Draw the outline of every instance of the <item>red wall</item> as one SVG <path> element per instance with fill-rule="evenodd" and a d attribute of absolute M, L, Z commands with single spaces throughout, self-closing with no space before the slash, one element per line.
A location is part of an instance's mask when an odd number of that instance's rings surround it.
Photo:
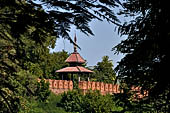
<path fill-rule="evenodd" d="M 111 84 L 100 82 L 83 81 L 80 81 L 78 85 L 79 89 L 81 89 L 84 95 L 88 90 L 99 90 L 102 95 L 110 94 L 114 94 L 124 92 L 121 90 L 120 89 L 118 84 Z M 66 92 L 70 90 L 73 90 L 73 83 L 72 81 L 62 80 L 58 80 L 46 79 L 45 81 L 50 83 L 50 85 L 49 86 L 51 91 L 56 94 L 60 94 Z M 148 92 L 146 91 L 145 90 L 144 95 L 140 93 L 141 87 L 132 87 L 131 89 L 133 90 L 130 90 L 136 92 L 134 96 L 134 98 L 143 98 L 144 96 L 148 96 Z M 37 80 L 40 81 L 40 79 Z"/>

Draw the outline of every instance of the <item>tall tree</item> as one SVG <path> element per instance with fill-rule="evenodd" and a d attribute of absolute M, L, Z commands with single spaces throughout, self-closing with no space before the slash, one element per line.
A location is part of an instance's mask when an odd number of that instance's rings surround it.
<path fill-rule="evenodd" d="M 43 53 L 43 48 L 51 45 L 55 39 L 52 37 L 53 33 L 53 26 L 51 21 L 47 21 L 49 16 L 42 10 L 36 9 L 25 1 L 15 0 L 3 1 L 5 0 L 0 0 L 1 4 L 0 5 L 0 58 L 0 77 L 1 75 L 0 82 L 0 112 L 7 112 L 9 113 L 18 112 L 19 108 L 20 108 L 24 98 L 24 96 L 34 95 L 34 90 L 36 87 L 34 82 L 35 74 L 33 77 L 32 70 L 28 68 L 28 64 L 33 65 L 39 57 L 39 54 Z"/>
<path fill-rule="evenodd" d="M 100 20 L 105 19 L 113 23 L 117 24 L 118 20 L 115 16 L 112 10 L 116 5 L 115 1 L 111 0 L 101 0 L 97 1 L 81 0 L 39 0 L 39 2 L 35 2 L 31 0 L 0 0 L 0 77 L 0 112 L 6 112 L 10 113 L 17 112 L 21 106 L 25 95 L 29 96 L 33 95 L 36 88 L 35 84 L 33 81 L 36 76 L 34 76 L 43 73 L 36 70 L 36 75 L 34 69 L 38 67 L 38 63 L 43 55 L 47 52 L 49 47 L 54 47 L 56 39 L 59 37 L 68 38 L 73 44 L 73 42 L 68 34 L 71 25 L 75 25 L 77 29 L 88 35 L 93 34 L 89 27 L 88 23 L 94 19 Z M 102 19 L 99 17 L 103 17 Z"/>
<path fill-rule="evenodd" d="M 114 82 L 116 78 L 116 74 L 113 68 L 113 64 L 111 59 L 110 61 L 108 56 L 103 56 L 102 61 L 97 63 L 97 66 L 94 67 L 95 75 L 95 79 L 96 77 L 97 81 L 100 81 L 108 83 L 113 83 Z"/>
<path fill-rule="evenodd" d="M 168 78 L 168 72 L 169 74 L 168 68 L 170 56 L 169 55 L 169 48 L 168 48 L 170 41 L 169 29 L 170 23 L 170 8 L 167 2 L 159 0 L 158 1 L 150 0 L 127 0 L 122 3 L 122 6 L 125 8 L 119 13 L 126 15 L 135 17 L 128 23 L 124 23 L 124 25 L 119 28 L 119 32 L 123 35 L 128 35 L 127 39 L 123 41 L 115 47 L 116 51 L 126 54 L 119 64 L 116 68 L 118 72 L 120 79 L 131 87 L 133 85 L 137 86 L 141 86 L 143 90 L 149 90 L 149 96 L 148 100 L 153 100 L 155 104 L 154 105 L 158 112 L 165 112 L 169 111 L 170 107 L 170 82 Z"/>

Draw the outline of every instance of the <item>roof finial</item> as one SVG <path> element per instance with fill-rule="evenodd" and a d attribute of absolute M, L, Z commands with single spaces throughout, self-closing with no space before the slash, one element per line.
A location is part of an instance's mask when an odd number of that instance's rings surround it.
<path fill-rule="evenodd" d="M 76 34 L 75 32 L 74 43 L 75 43 L 74 46 L 74 52 L 77 52 L 77 45 L 76 40 L 77 42 Z"/>

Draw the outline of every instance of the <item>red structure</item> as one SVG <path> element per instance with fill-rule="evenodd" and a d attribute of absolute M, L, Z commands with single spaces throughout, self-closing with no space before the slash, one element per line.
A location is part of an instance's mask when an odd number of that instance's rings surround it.
<path fill-rule="evenodd" d="M 77 66 L 73 67 L 68 67 L 61 69 L 55 72 L 62 73 L 93 73 L 93 71 L 87 69 L 81 66 Z"/>
<path fill-rule="evenodd" d="M 82 64 L 86 62 L 80 55 L 77 51 L 76 44 L 76 35 L 74 38 L 75 45 L 74 43 L 74 52 L 64 61 L 70 64 L 70 67 L 66 67 L 56 71 L 56 72 L 66 76 L 66 74 L 71 73 L 72 75 L 72 80 L 73 78 L 73 74 L 78 74 L 79 77 L 78 82 L 79 80 L 78 85 L 77 83 L 79 90 L 80 88 L 84 95 L 85 94 L 90 90 L 94 90 L 92 91 L 99 90 L 102 95 L 111 94 L 123 93 L 123 90 L 120 89 L 118 84 L 112 84 L 100 82 L 97 82 L 89 81 L 89 78 L 88 81 L 84 80 L 80 81 L 80 75 L 85 74 L 89 74 L 94 72 L 82 66 Z M 49 86 L 51 91 L 56 94 L 60 94 L 64 92 L 66 92 L 70 90 L 73 90 L 74 86 L 76 86 L 76 84 L 74 84 L 74 81 L 70 80 L 57 80 L 47 79 L 44 81 L 48 82 L 47 81 L 51 84 Z M 134 87 L 130 88 L 132 89 L 131 91 L 136 93 L 133 96 L 134 100 L 141 99 L 147 96 L 148 96 L 148 91 L 145 91 L 143 95 L 141 92 L 141 87 Z M 40 81 L 40 79 L 37 80 Z"/>
<path fill-rule="evenodd" d="M 86 62 L 80 55 L 77 51 L 73 50 L 75 51 L 67 58 L 65 62 L 75 65 L 73 64 L 78 64 L 76 65 L 80 64 L 80 65 Z"/>
<path fill-rule="evenodd" d="M 76 34 L 74 38 L 74 44 L 75 42 L 74 47 L 74 52 L 64 61 L 68 63 L 69 63 L 70 67 L 66 67 L 56 71 L 57 73 L 61 73 L 63 77 L 63 74 L 71 73 L 72 75 L 74 74 L 78 74 L 79 78 L 79 82 L 80 80 L 80 74 L 87 74 L 92 73 L 94 72 L 82 66 L 82 64 L 84 64 L 86 62 L 80 55 L 77 51 L 77 47 L 76 42 L 77 38 L 76 40 Z M 73 79 L 73 76 L 72 77 Z"/>

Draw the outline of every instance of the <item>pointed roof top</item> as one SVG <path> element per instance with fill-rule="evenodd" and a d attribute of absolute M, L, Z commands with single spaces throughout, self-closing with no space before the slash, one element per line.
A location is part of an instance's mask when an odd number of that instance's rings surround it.
<path fill-rule="evenodd" d="M 74 46 L 74 52 L 77 52 L 77 46 L 75 44 L 78 44 L 76 43 L 77 41 L 76 35 L 75 33 L 74 42 L 75 43 Z"/>
<path fill-rule="evenodd" d="M 82 64 L 86 62 L 80 55 L 79 53 L 75 52 L 73 52 L 65 61 L 65 62 L 70 63 L 81 63 Z"/>
<path fill-rule="evenodd" d="M 77 42 L 76 44 L 77 38 L 75 33 L 74 41 L 75 45 L 74 43 L 74 51 L 65 61 L 65 62 L 70 63 L 78 63 L 82 64 L 86 62 L 80 55 L 77 51 Z"/>

